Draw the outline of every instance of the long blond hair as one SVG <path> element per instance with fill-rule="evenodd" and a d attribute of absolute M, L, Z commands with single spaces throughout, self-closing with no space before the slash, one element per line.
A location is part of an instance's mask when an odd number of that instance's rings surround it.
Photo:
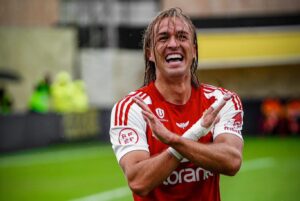
<path fill-rule="evenodd" d="M 177 17 L 183 20 L 188 26 L 190 30 L 193 35 L 193 44 L 195 45 L 196 49 L 196 57 L 193 61 L 191 67 L 191 84 L 196 87 L 200 86 L 199 85 L 198 76 L 197 78 L 196 72 L 198 64 L 198 47 L 196 29 L 192 22 L 188 16 L 184 14 L 180 8 L 170 8 L 170 9 L 163 11 L 156 16 L 150 24 L 149 24 L 144 33 L 143 40 L 144 61 L 145 63 L 144 85 L 148 85 L 148 84 L 156 79 L 156 70 L 155 63 L 149 60 L 148 55 L 148 53 L 149 49 L 155 46 L 154 35 L 155 35 L 154 30 L 156 25 L 161 23 L 161 21 L 165 18 L 173 17 Z"/>

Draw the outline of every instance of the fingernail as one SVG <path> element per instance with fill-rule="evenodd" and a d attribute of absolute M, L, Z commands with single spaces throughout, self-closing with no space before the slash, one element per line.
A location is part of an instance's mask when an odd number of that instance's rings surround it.
<path fill-rule="evenodd" d="M 231 93 L 226 93 L 223 97 L 224 100 L 227 101 L 230 99 L 231 99 L 232 95 Z"/>

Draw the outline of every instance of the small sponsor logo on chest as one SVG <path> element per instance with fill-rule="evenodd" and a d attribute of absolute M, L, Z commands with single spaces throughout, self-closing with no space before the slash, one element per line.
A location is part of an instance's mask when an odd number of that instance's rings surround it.
<path fill-rule="evenodd" d="M 181 123 L 179 123 L 176 122 L 176 124 L 179 128 L 184 129 L 189 125 L 189 121 Z"/>

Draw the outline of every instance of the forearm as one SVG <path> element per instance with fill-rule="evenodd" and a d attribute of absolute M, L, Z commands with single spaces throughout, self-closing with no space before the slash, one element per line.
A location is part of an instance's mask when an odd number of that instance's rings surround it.
<path fill-rule="evenodd" d="M 144 196 L 146 195 L 157 186 L 161 184 L 171 173 L 178 166 L 179 162 L 176 158 L 172 157 L 166 150 L 164 152 L 152 157 L 138 161 L 129 165 L 126 165 L 123 169 L 127 178 L 129 186 L 133 192 L 139 195 Z"/>
<path fill-rule="evenodd" d="M 226 137 L 221 137 L 213 143 L 207 144 L 196 142 L 180 137 L 173 140 L 169 145 L 179 152 L 182 156 L 186 158 L 195 164 L 204 168 L 208 170 L 221 173 L 227 175 L 235 175 L 239 169 L 241 165 L 242 159 L 242 150 L 243 144 L 242 140 L 235 136 L 229 134 L 229 140 L 227 135 Z"/>

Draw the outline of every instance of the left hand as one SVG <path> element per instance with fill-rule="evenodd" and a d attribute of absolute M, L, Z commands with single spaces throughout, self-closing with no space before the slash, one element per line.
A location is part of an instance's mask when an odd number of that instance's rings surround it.
<path fill-rule="evenodd" d="M 221 99 L 214 102 L 208 109 L 204 111 L 202 118 L 201 126 L 205 128 L 207 128 L 211 127 L 220 120 L 220 117 L 218 116 L 221 109 L 226 105 L 227 101 L 231 99 L 233 94 L 227 93 Z"/>
<path fill-rule="evenodd" d="M 147 123 L 152 131 L 154 137 L 166 144 L 170 144 L 168 143 L 173 140 L 171 139 L 178 136 L 168 130 L 160 121 L 152 112 L 148 106 L 140 97 L 137 96 L 133 98 L 134 102 L 142 109 L 142 114 L 144 119 Z"/>

